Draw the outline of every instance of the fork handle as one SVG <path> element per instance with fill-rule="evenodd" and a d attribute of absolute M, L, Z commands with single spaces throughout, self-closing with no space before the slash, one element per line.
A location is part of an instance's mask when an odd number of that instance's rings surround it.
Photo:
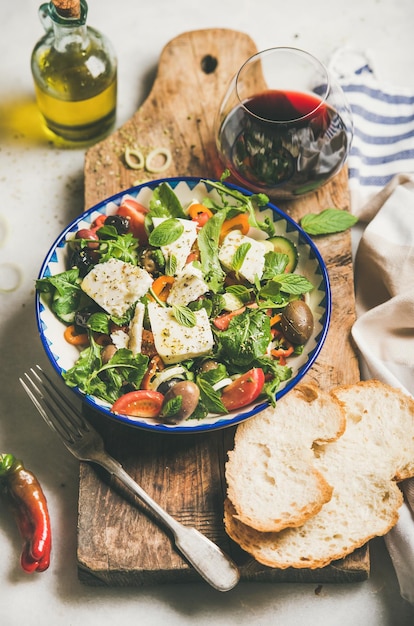
<path fill-rule="evenodd" d="M 171 516 L 141 488 L 124 469 L 121 464 L 106 453 L 102 458 L 93 460 L 98 463 L 110 473 L 116 476 L 120 481 L 146 504 L 163 524 L 170 529 L 174 537 L 175 545 L 201 576 L 215 589 L 224 592 L 234 588 L 238 582 L 240 577 L 239 571 L 235 563 L 214 543 L 196 529 L 192 527 L 186 527 Z"/>

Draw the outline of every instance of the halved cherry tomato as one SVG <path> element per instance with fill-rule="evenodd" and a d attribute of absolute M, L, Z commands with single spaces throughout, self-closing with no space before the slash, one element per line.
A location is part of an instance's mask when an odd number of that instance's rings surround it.
<path fill-rule="evenodd" d="M 220 233 L 220 241 L 222 241 L 226 235 L 230 232 L 234 230 L 239 230 L 244 236 L 249 232 L 250 226 L 248 219 L 248 215 L 245 213 L 240 213 L 234 217 L 224 221 Z"/>
<path fill-rule="evenodd" d="M 262 391 L 265 380 L 264 372 L 262 368 L 253 368 L 236 379 L 229 385 L 224 390 L 221 397 L 222 402 L 228 411 L 235 410 L 248 405 L 256 399 Z"/>
<path fill-rule="evenodd" d="M 192 220 L 196 222 L 200 228 L 205 225 L 208 220 L 213 216 L 213 213 L 206 207 L 202 204 L 198 203 L 193 203 L 189 208 L 188 213 Z"/>
<path fill-rule="evenodd" d="M 141 245 L 148 243 L 148 235 L 145 228 L 145 216 L 148 211 L 148 209 L 132 198 L 125 198 L 117 211 L 117 214 L 129 218 L 129 229 L 135 238 L 136 237 Z"/>
<path fill-rule="evenodd" d="M 95 219 L 91 226 L 92 230 L 96 231 L 97 230 L 103 226 L 107 216 L 105 214 L 101 214 Z"/>
<path fill-rule="evenodd" d="M 116 400 L 110 410 L 114 413 L 135 417 L 152 418 L 157 417 L 161 410 L 164 398 L 162 394 L 156 391 L 150 390 L 137 390 L 125 394 Z"/>
<path fill-rule="evenodd" d="M 216 328 L 220 330 L 227 330 L 229 325 L 232 318 L 241 314 L 245 311 L 246 307 L 242 307 L 242 308 L 232 311 L 228 313 L 221 314 L 221 315 L 213 319 L 213 323 Z"/>

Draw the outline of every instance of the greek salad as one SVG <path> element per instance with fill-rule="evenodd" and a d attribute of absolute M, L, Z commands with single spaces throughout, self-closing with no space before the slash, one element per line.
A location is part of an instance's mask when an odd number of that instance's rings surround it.
<path fill-rule="evenodd" d="M 297 248 L 288 238 L 276 235 L 273 221 L 256 210 L 269 202 L 264 194 L 246 195 L 222 181 L 203 181 L 216 192 L 184 206 L 168 182 L 161 182 L 153 191 L 146 207 L 130 195 L 125 195 L 113 215 L 100 214 L 90 226 L 79 230 L 66 242 L 68 265 L 64 272 L 37 279 L 36 288 L 65 327 L 64 339 L 79 348 L 79 356 L 73 366 L 62 373 L 66 384 L 109 404 L 112 413 L 176 424 L 189 419 L 200 420 L 211 414 L 223 414 L 246 407 L 258 399 L 274 404 L 279 386 L 293 375 L 288 360 L 301 352 L 313 331 L 313 315 L 307 303 L 307 294 L 315 287 L 308 279 L 295 271 L 298 259 Z"/>

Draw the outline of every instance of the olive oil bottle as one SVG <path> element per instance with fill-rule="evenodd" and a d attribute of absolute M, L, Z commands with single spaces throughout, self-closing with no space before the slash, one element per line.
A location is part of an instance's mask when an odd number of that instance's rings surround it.
<path fill-rule="evenodd" d="M 36 100 L 47 127 L 54 135 L 69 142 L 90 143 L 106 135 L 114 125 L 116 117 L 117 85 L 117 60 L 111 45 L 105 36 L 86 24 L 88 7 L 85 0 L 53 0 L 40 6 L 39 15 L 46 32 L 36 45 L 32 53 L 31 68 L 35 86 Z"/>

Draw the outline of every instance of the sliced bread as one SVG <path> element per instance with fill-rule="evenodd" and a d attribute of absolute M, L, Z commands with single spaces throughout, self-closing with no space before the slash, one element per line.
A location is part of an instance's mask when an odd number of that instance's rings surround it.
<path fill-rule="evenodd" d="M 336 440 L 316 450 L 315 466 L 333 488 L 332 498 L 318 512 L 298 528 L 287 528 L 279 532 L 261 532 L 241 522 L 232 503 L 228 500 L 225 507 L 225 526 L 229 535 L 257 560 L 266 565 L 283 569 L 289 567 L 312 569 L 322 567 L 349 554 L 372 538 L 386 534 L 398 520 L 398 511 L 403 499 L 397 481 L 414 476 L 414 400 L 397 390 L 375 380 L 337 388 L 332 394 L 344 405 L 347 417 L 347 426 L 343 435 Z"/>
<path fill-rule="evenodd" d="M 269 532 L 300 525 L 319 510 L 332 497 L 332 487 L 315 465 L 314 447 L 336 439 L 343 433 L 345 426 L 345 415 L 341 402 L 327 392 L 323 392 L 313 385 L 299 385 L 278 402 L 276 409 L 270 407 L 238 427 L 233 451 L 229 452 L 226 473 L 228 496 L 234 507 L 237 519 L 257 530 Z"/>

